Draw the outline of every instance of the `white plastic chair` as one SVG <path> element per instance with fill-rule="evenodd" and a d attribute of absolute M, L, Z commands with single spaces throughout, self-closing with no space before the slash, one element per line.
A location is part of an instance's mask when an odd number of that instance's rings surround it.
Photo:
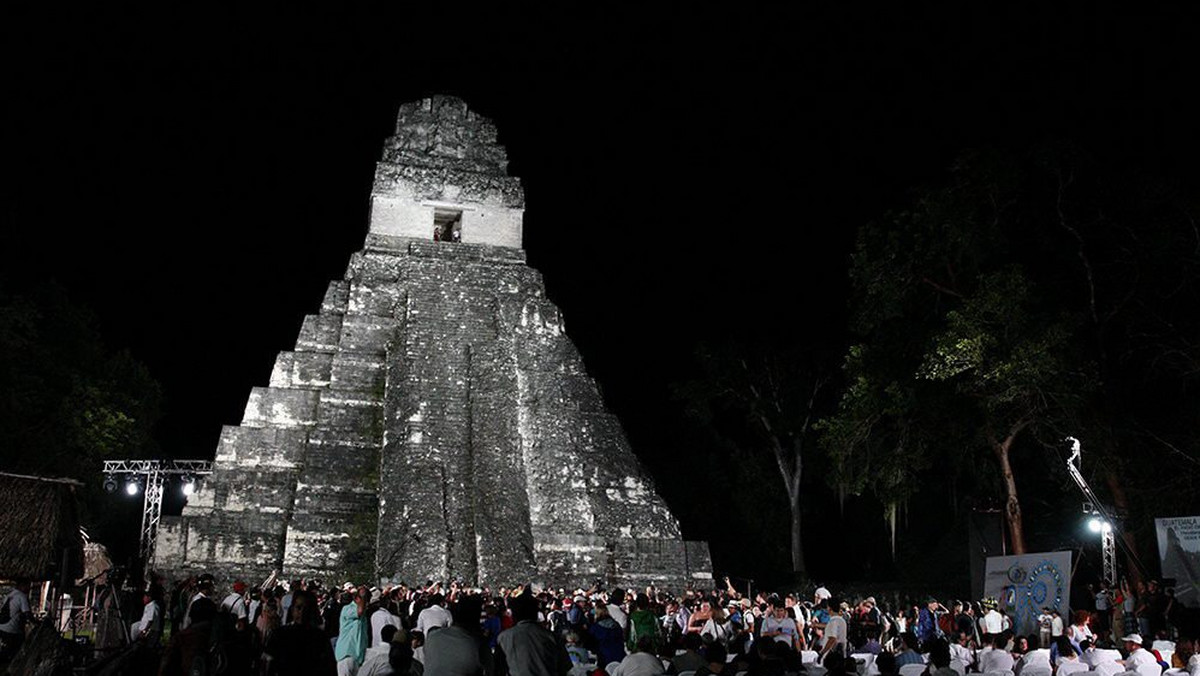
<path fill-rule="evenodd" d="M 1135 670 L 1140 676 L 1161 676 L 1162 668 L 1157 662 L 1143 664 L 1138 666 Z"/>
<path fill-rule="evenodd" d="M 1113 661 L 1114 662 L 1124 659 L 1124 658 L 1120 651 L 1115 649 L 1096 649 L 1094 652 L 1100 656 L 1099 662 Z"/>
<path fill-rule="evenodd" d="M 802 663 L 806 665 L 812 664 L 816 664 L 818 657 L 818 652 L 810 650 L 805 650 L 801 652 Z"/>
<path fill-rule="evenodd" d="M 992 671 L 986 672 L 985 676 L 1014 676 L 1014 672 L 1011 670 L 1003 670 L 1001 671 Z"/>
<path fill-rule="evenodd" d="M 1057 676 L 1069 676 L 1072 674 L 1081 674 L 1089 671 L 1089 666 L 1085 663 L 1081 661 L 1076 661 L 1064 660 L 1058 665 L 1057 672 Z"/>
<path fill-rule="evenodd" d="M 851 658 L 855 660 L 859 676 L 878 676 L 879 672 L 878 668 L 875 664 L 876 655 L 870 653 L 856 653 L 851 655 Z"/>
<path fill-rule="evenodd" d="M 615 662 L 610 662 L 606 665 L 605 670 L 610 676 L 615 673 L 616 670 L 620 663 L 613 661 Z"/>
<path fill-rule="evenodd" d="M 1051 670 L 1039 665 L 1031 665 L 1024 668 L 1021 672 L 1021 676 L 1051 676 Z"/>
<path fill-rule="evenodd" d="M 1115 676 L 1125 671 L 1124 666 L 1112 660 L 1100 662 L 1092 666 L 1092 670 L 1098 673 L 1102 676 Z"/>
<path fill-rule="evenodd" d="M 952 659 L 950 663 L 950 668 L 952 669 L 961 676 L 965 676 L 966 672 L 966 665 L 960 660 L 956 659 Z"/>
<path fill-rule="evenodd" d="M 926 664 L 920 663 L 915 664 L 906 664 L 900 667 L 899 672 L 899 676 L 921 676 L 927 668 Z"/>

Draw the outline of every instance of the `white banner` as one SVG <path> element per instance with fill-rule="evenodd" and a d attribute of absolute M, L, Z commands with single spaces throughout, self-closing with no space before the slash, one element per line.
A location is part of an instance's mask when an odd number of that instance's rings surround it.
<path fill-rule="evenodd" d="M 1155 522 L 1161 568 L 1163 578 L 1173 578 L 1176 601 L 1183 605 L 1195 608 L 1200 606 L 1200 516 L 1155 519 Z"/>
<path fill-rule="evenodd" d="M 1037 634 L 1038 628 L 1037 618 L 1044 608 L 1056 608 L 1064 619 L 1069 618 L 1070 597 L 1071 551 L 1063 551 L 998 557 L 988 557 L 984 582 L 984 595 L 997 597 L 999 608 L 1005 612 L 1012 621 L 1013 631 L 1019 635 Z"/>

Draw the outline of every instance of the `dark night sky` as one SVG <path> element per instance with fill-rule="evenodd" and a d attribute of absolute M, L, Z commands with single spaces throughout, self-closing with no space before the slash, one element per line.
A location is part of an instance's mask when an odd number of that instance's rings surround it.
<path fill-rule="evenodd" d="M 341 276 L 350 254 L 362 245 L 373 165 L 400 102 L 438 92 L 457 94 L 495 121 L 527 193 L 526 248 L 587 362 L 644 457 L 663 439 L 668 382 L 687 374 L 695 342 L 737 336 L 789 336 L 818 346 L 842 344 L 846 263 L 856 226 L 902 204 L 911 187 L 937 178 L 962 148 L 1062 138 L 1190 181 L 1195 178 L 1196 62 L 1191 17 L 1108 15 L 1011 8 L 1000 13 L 866 8 L 786 14 L 701 10 L 693 3 L 655 11 L 602 9 L 522 16 L 501 13 L 428 16 L 409 10 L 373 13 L 225 12 L 10 16 L 4 27 L 3 161 L 6 174 L 0 278 L 17 285 L 55 279 L 96 312 L 109 345 L 132 350 L 164 386 L 168 410 L 157 437 L 167 455 L 211 457 L 221 425 L 237 423 L 251 386 L 265 384 L 277 351 L 291 349 L 304 314 L 315 312 L 328 281 Z"/>

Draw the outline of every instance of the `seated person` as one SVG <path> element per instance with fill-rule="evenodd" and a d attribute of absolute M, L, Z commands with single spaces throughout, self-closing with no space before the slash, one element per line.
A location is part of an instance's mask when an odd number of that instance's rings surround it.
<path fill-rule="evenodd" d="M 919 641 L 915 633 L 910 631 L 905 631 L 901 636 L 904 645 L 904 649 L 896 655 L 896 665 L 898 668 L 910 664 L 924 664 L 924 657 L 917 650 Z"/>

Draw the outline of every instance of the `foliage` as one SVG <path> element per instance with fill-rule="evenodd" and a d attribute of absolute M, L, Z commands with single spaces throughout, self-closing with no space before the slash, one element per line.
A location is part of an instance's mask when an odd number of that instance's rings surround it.
<path fill-rule="evenodd" d="M 106 536 L 104 524 L 120 517 L 98 489 L 102 462 L 106 458 L 151 456 L 155 448 L 151 433 L 160 415 L 161 391 L 145 367 L 125 352 L 106 351 L 91 314 L 71 303 L 60 288 L 49 284 L 25 295 L 0 290 L 0 466 L 7 472 L 76 478 L 88 487 L 84 494 L 83 522 L 98 527 L 100 538 Z"/>
<path fill-rule="evenodd" d="M 1157 400 L 1156 392 L 1146 389 L 1149 374 L 1195 401 L 1196 327 L 1194 307 L 1200 237 L 1190 210 L 1159 182 L 1131 179 L 1120 170 L 1057 147 L 1026 154 L 968 153 L 956 164 L 945 184 L 921 190 L 912 208 L 860 229 L 850 271 L 854 292 L 850 325 L 857 338 L 844 357 L 845 386 L 836 413 L 820 421 L 821 441 L 833 464 L 829 483 L 843 493 L 873 493 L 890 509 L 908 498 L 931 469 L 991 492 L 1005 485 L 1012 509 L 1017 492 L 1006 467 L 1013 444 L 1044 456 L 1067 435 L 1102 437 L 1105 463 L 1121 456 L 1116 447 L 1149 421 L 1136 415 L 1130 391 Z M 1194 462 L 1196 452 L 1172 443 L 1177 454 Z"/>

